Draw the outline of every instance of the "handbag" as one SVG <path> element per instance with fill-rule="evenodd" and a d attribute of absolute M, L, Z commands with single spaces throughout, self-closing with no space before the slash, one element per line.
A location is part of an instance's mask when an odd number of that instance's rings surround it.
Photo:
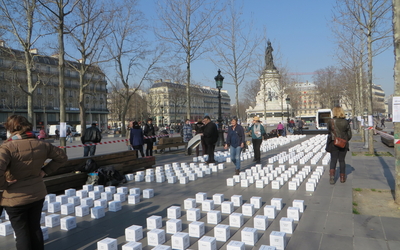
<path fill-rule="evenodd" d="M 346 144 L 347 144 L 347 140 L 340 138 L 336 136 L 336 133 L 334 125 L 334 121 L 332 118 L 332 128 L 334 135 L 334 145 L 340 148 L 345 148 Z"/>

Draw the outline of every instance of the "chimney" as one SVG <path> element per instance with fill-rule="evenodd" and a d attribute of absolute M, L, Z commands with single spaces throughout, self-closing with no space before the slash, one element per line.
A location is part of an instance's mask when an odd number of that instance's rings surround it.
<path fill-rule="evenodd" d="M 38 49 L 34 48 L 32 49 L 30 49 L 30 53 L 33 54 L 38 54 Z"/>

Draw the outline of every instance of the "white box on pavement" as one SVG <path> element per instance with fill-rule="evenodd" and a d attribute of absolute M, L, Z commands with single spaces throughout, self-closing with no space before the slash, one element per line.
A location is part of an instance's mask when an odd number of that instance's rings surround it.
<path fill-rule="evenodd" d="M 0 236 L 5 236 L 9 235 L 13 233 L 13 229 L 11 225 L 11 222 L 9 221 L 5 221 L 7 222 L 0 223 Z"/>
<path fill-rule="evenodd" d="M 61 210 L 61 203 L 59 202 L 50 202 L 52 203 L 48 203 L 48 211 L 49 213 L 53 213 L 60 212 Z"/>
<path fill-rule="evenodd" d="M 66 204 L 61 205 L 61 214 L 64 215 L 68 215 L 74 213 L 74 204 L 70 203 L 66 203 Z"/>
<path fill-rule="evenodd" d="M 292 218 L 282 217 L 280 220 L 280 232 L 284 232 L 288 234 L 293 234 L 294 228 L 294 220 Z"/>
<path fill-rule="evenodd" d="M 286 246 L 286 233 L 282 232 L 274 231 L 272 231 L 269 238 L 270 238 L 270 246 L 274 246 L 276 249 L 277 250 L 284 250 Z"/>
<path fill-rule="evenodd" d="M 218 225 L 214 227 L 214 237 L 215 237 L 217 241 L 226 242 L 230 237 L 230 227 L 229 225 L 219 224 Z"/>
<path fill-rule="evenodd" d="M 233 202 L 233 205 L 236 207 L 240 207 L 242 204 L 242 195 L 234 195 L 232 196 L 231 197 L 231 202 Z"/>
<path fill-rule="evenodd" d="M 196 208 L 196 200 L 191 198 L 188 198 L 184 200 L 184 209 L 189 210 L 187 209 Z"/>
<path fill-rule="evenodd" d="M 179 219 L 171 219 L 166 222 L 166 233 L 173 234 L 177 233 L 178 232 L 182 231 L 182 221 Z"/>
<path fill-rule="evenodd" d="M 86 198 L 81 199 L 81 205 L 92 207 L 94 206 L 94 202 L 92 198 L 88 197 Z"/>
<path fill-rule="evenodd" d="M 196 203 L 201 203 L 205 200 L 207 199 L 207 193 L 201 192 L 197 193 L 196 194 Z"/>
<path fill-rule="evenodd" d="M 107 211 L 116 212 L 120 210 L 121 210 L 121 202 L 119 201 L 112 201 L 108 203 L 109 210 Z"/>
<path fill-rule="evenodd" d="M 155 246 L 160 245 L 164 243 L 165 243 L 165 231 L 161 229 L 153 229 L 147 233 L 148 245 L 151 246 Z"/>
<path fill-rule="evenodd" d="M 198 242 L 198 249 L 205 250 L 217 250 L 216 238 L 208 236 L 203 236 Z"/>
<path fill-rule="evenodd" d="M 295 221 L 299 221 L 300 217 L 300 212 L 298 207 L 288 207 L 287 212 L 287 217 L 290 218 L 291 218 Z"/>
<path fill-rule="evenodd" d="M 195 221 L 189 224 L 189 236 L 191 237 L 195 237 L 199 238 L 205 234 L 205 226 L 204 222 L 201 222 Z"/>
<path fill-rule="evenodd" d="M 179 232 L 171 236 L 171 245 L 173 249 L 183 250 L 187 249 L 190 245 L 190 241 L 189 234 L 187 233 Z"/>
<path fill-rule="evenodd" d="M 203 200 L 202 205 L 202 211 L 206 211 L 206 212 L 210 211 L 214 209 L 214 201 L 212 200 Z"/>
<path fill-rule="evenodd" d="M 219 205 L 223 202 L 224 202 L 224 194 L 214 194 L 213 196 L 214 204 Z"/>
<path fill-rule="evenodd" d="M 93 189 L 93 191 L 105 192 L 104 191 L 104 186 L 102 185 L 95 185 Z"/>
<path fill-rule="evenodd" d="M 60 215 L 58 214 L 50 214 L 52 215 L 47 215 L 45 218 L 45 226 L 48 227 L 52 227 L 50 228 L 56 227 L 60 225 Z"/>
<path fill-rule="evenodd" d="M 102 250 L 118 250 L 118 246 L 117 239 L 110 238 L 106 238 L 98 242 L 97 243 L 97 249 Z"/>
<path fill-rule="evenodd" d="M 216 210 L 212 210 L 207 213 L 207 223 L 210 224 L 216 224 L 220 223 L 221 219 L 221 212 Z"/>
<path fill-rule="evenodd" d="M 241 232 L 241 241 L 245 243 L 247 245 L 253 246 L 257 243 L 258 239 L 257 229 L 253 228 L 245 227 Z"/>
<path fill-rule="evenodd" d="M 253 204 L 246 203 L 242 205 L 242 214 L 245 216 L 253 216 L 253 215 L 255 211 L 254 206 Z"/>
<path fill-rule="evenodd" d="M 264 208 L 264 215 L 268 217 L 270 219 L 275 219 L 277 213 L 276 212 L 276 207 L 272 205 L 266 205 Z"/>
<path fill-rule="evenodd" d="M 160 216 L 153 215 L 149 217 L 146 220 L 147 225 L 147 229 L 151 230 L 152 229 L 158 229 L 162 228 L 162 217 Z"/>
<path fill-rule="evenodd" d="M 136 194 L 140 195 L 141 193 L 141 192 L 140 188 L 132 188 L 130 189 L 129 190 L 129 194 L 131 195 Z"/>
<path fill-rule="evenodd" d="M 138 241 L 142 239 L 143 239 L 143 230 L 142 226 L 137 225 L 133 225 L 131 226 L 126 228 L 125 231 L 125 237 L 126 241 Z"/>
<path fill-rule="evenodd" d="M 292 206 L 295 207 L 299 208 L 299 212 L 302 213 L 304 212 L 304 200 L 293 200 Z"/>
<path fill-rule="evenodd" d="M 275 206 L 278 211 L 282 209 L 282 198 L 272 198 L 271 201 L 271 205 Z"/>
<path fill-rule="evenodd" d="M 253 220 L 254 227 L 253 225 L 253 227 L 259 230 L 261 230 L 265 231 L 268 227 L 268 217 L 266 216 L 260 215 L 256 215 Z"/>
<path fill-rule="evenodd" d="M 191 208 L 186 211 L 187 215 L 187 220 L 190 221 L 195 221 L 199 220 L 201 216 L 200 209 L 195 208 Z"/>
<path fill-rule="evenodd" d="M 95 207 L 91 208 L 91 218 L 96 219 L 97 219 L 101 218 L 105 216 L 105 211 L 104 207 L 100 206 Z"/>
<path fill-rule="evenodd" d="M 72 197 L 68 197 L 68 203 L 74 204 L 74 206 L 79 206 L 80 204 L 80 197 L 78 196 L 70 196 Z"/>
<path fill-rule="evenodd" d="M 181 217 L 181 208 L 178 206 L 172 206 L 167 209 L 167 218 L 170 219 L 177 219 Z"/>
<path fill-rule="evenodd" d="M 113 196 L 114 200 L 116 201 L 125 202 L 126 200 L 126 194 L 122 193 L 115 193 Z"/>
<path fill-rule="evenodd" d="M 130 194 L 132 195 L 128 195 L 128 204 L 136 204 L 140 202 L 140 195 L 138 194 Z"/>
<path fill-rule="evenodd" d="M 245 243 L 240 241 L 230 241 L 227 246 L 226 250 L 245 250 Z"/>
<path fill-rule="evenodd" d="M 251 197 L 250 202 L 252 204 L 253 204 L 255 209 L 257 209 L 261 208 L 262 204 L 262 197 Z"/>
<path fill-rule="evenodd" d="M 224 201 L 221 205 L 221 213 L 225 214 L 229 214 L 233 213 L 234 209 L 234 207 L 233 202 L 228 201 Z"/>
<path fill-rule="evenodd" d="M 276 250 L 276 247 L 273 246 L 261 245 L 259 249 L 260 250 Z"/>
<path fill-rule="evenodd" d="M 152 189 L 144 189 L 143 192 L 143 198 L 150 198 L 154 197 L 154 190 Z"/>
<path fill-rule="evenodd" d="M 61 230 L 70 230 L 76 228 L 76 218 L 73 216 L 67 216 L 60 219 Z"/>
<path fill-rule="evenodd" d="M 231 227 L 235 227 L 239 228 L 242 227 L 244 219 L 243 218 L 243 214 L 237 213 L 233 213 L 229 215 L 229 224 Z"/>
<path fill-rule="evenodd" d="M 142 243 L 138 242 L 129 242 L 127 243 L 122 246 L 122 250 L 142 250 Z"/>

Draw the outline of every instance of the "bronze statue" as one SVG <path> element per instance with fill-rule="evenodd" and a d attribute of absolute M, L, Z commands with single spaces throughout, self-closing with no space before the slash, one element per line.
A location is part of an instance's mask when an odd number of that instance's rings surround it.
<path fill-rule="evenodd" d="M 265 55 L 265 65 L 266 63 L 265 69 L 268 70 L 276 70 L 276 67 L 274 66 L 273 59 L 273 54 L 272 56 L 273 49 L 271 45 L 271 43 L 268 39 L 267 45 L 268 43 L 268 47 L 266 48 Z"/>

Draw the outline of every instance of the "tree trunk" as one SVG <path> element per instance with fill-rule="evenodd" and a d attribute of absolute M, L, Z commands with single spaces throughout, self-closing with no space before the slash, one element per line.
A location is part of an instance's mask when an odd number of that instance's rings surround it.
<path fill-rule="evenodd" d="M 394 96 L 400 96 L 400 19 L 399 21 L 400 13 L 400 0 L 393 0 L 393 17 L 394 39 L 394 44 L 395 64 L 394 71 L 395 91 Z M 400 205 L 400 144 L 395 144 L 395 202 Z M 394 136 L 395 140 L 400 139 L 400 124 L 398 121 L 394 123 Z"/>
<path fill-rule="evenodd" d="M 85 98 L 85 94 L 83 86 L 84 84 L 84 74 L 80 74 L 79 79 L 80 83 L 79 94 L 79 103 L 80 113 L 79 115 L 81 123 L 81 136 L 85 133 L 86 127 L 86 115 Z"/>
<path fill-rule="evenodd" d="M 188 53 L 187 58 L 187 76 L 186 91 L 187 107 L 186 118 L 189 119 L 191 118 L 191 108 L 190 91 L 190 79 L 191 75 L 190 68 L 190 56 Z"/>
<path fill-rule="evenodd" d="M 372 77 L 373 68 L 372 61 L 372 38 L 370 33 L 369 33 L 367 38 L 368 54 L 368 84 L 367 105 L 369 118 L 372 117 L 372 125 L 373 123 L 373 107 L 372 98 L 373 100 L 372 91 L 373 80 Z M 369 129 L 368 144 L 369 153 L 372 154 L 374 153 L 373 140 L 373 129 Z"/>

